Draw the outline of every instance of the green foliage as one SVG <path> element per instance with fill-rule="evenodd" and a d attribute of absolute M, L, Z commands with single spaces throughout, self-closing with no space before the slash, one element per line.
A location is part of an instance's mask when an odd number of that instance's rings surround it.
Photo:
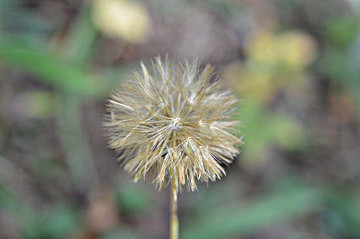
<path fill-rule="evenodd" d="M 1 37 L 0 40 L 0 56 L 2 60 L 13 66 L 33 74 L 39 77 L 43 80 L 67 92 L 85 94 L 94 94 L 98 92 L 98 88 L 95 80 L 92 75 L 89 75 L 82 70 L 57 58 L 44 47 L 43 48 L 27 45 L 26 43 L 10 38 Z"/>
<path fill-rule="evenodd" d="M 247 206 L 231 205 L 222 205 L 221 208 L 215 208 L 203 215 L 199 215 L 199 218 L 187 224 L 182 230 L 184 239 L 193 239 L 191 238 L 203 239 L 222 238 L 230 236 L 240 236 L 263 228 L 272 224 L 300 216 L 310 212 L 319 207 L 322 194 L 321 190 L 307 187 L 293 187 L 280 190 L 269 195 L 263 196 Z"/>
<path fill-rule="evenodd" d="M 20 221 L 20 226 L 25 238 L 33 239 L 50 238 L 61 238 L 70 236 L 70 234 L 75 232 L 78 227 L 75 211 L 71 208 L 64 205 L 54 205 L 50 212 L 44 214 L 40 213 L 37 213 L 29 207 L 21 202 L 17 199 L 10 193 L 4 189 L 0 187 L 0 207 L 6 209 L 19 223 Z"/>
<path fill-rule="evenodd" d="M 138 239 L 142 238 L 134 234 L 128 230 L 127 230 L 123 228 L 119 228 L 115 230 L 113 230 L 105 234 L 102 238 L 103 239 L 117 239 L 121 238 L 132 239 Z"/>
<path fill-rule="evenodd" d="M 76 217 L 75 212 L 72 208 L 68 208 L 65 206 L 57 205 L 59 206 L 54 206 L 49 214 L 44 217 L 42 225 L 45 230 L 46 234 L 50 237 L 63 238 L 69 236 L 70 232 L 75 232 L 79 225 Z"/>
<path fill-rule="evenodd" d="M 93 25 L 91 21 L 89 12 L 91 7 L 85 7 L 85 8 L 76 21 L 70 31 L 71 31 L 68 39 L 66 43 L 66 46 L 64 54 L 66 58 L 72 62 L 81 66 L 86 64 L 91 58 L 94 49 L 93 48 L 96 42 L 98 34 Z"/>
<path fill-rule="evenodd" d="M 356 197 L 352 193 L 344 190 L 333 190 L 327 194 L 325 204 L 327 209 L 324 213 L 323 222 L 327 226 L 326 230 L 327 230 L 332 234 L 337 237 L 356 238 L 360 235 L 360 209 L 357 200 L 353 199 Z"/>
<path fill-rule="evenodd" d="M 27 10 L 22 7 L 21 1 L 17 0 L 0 0 L 0 30 L 4 32 L 8 31 L 9 32 L 16 32 L 16 36 L 23 38 L 21 39 L 31 40 L 32 38 L 50 31 L 53 26 L 47 21 L 35 13 Z"/>
<path fill-rule="evenodd" d="M 124 188 L 119 189 L 116 194 L 116 198 L 119 208 L 120 212 L 126 214 L 136 214 L 143 213 L 146 208 L 148 205 L 149 200 L 149 196 L 146 191 L 140 188 L 134 186 L 139 186 L 137 185 L 129 185 Z"/>
<path fill-rule="evenodd" d="M 251 102 L 244 102 L 239 109 L 239 112 L 237 118 L 243 123 L 239 128 L 245 136 L 246 145 L 244 147 L 244 153 L 249 160 L 248 164 L 254 164 L 261 163 L 266 157 L 266 153 L 269 147 L 275 145 L 279 145 L 287 149 L 292 149 L 301 147 L 305 136 L 304 134 L 304 130 L 295 120 L 288 117 L 272 113 L 260 106 Z"/>
<path fill-rule="evenodd" d="M 358 33 L 358 26 L 355 19 L 353 19 L 349 17 L 342 17 L 344 18 L 340 18 L 333 20 L 335 21 L 330 22 L 326 29 L 325 35 L 327 40 L 332 46 L 336 48 L 343 49 L 349 46 L 355 39 Z"/>

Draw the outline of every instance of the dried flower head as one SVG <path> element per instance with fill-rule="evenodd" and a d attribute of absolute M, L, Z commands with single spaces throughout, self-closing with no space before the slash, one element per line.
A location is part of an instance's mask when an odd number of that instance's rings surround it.
<path fill-rule="evenodd" d="M 196 189 L 196 179 L 205 182 L 214 181 L 226 173 L 222 165 L 230 163 L 238 152 L 238 146 L 243 142 L 233 134 L 236 121 L 231 120 L 231 116 L 238 102 L 230 92 L 222 89 L 218 81 L 211 82 L 214 75 L 213 67 L 208 65 L 200 72 L 197 61 L 174 64 L 165 59 L 163 63 L 159 57 L 153 61 L 152 68 L 148 70 L 142 63 L 142 71 L 133 73 L 122 85 L 122 87 L 111 94 L 107 107 L 106 127 L 109 138 L 109 146 L 119 152 L 119 159 L 127 170 L 135 177 L 135 181 L 148 174 L 152 175 L 155 184 L 160 188 L 172 181 L 178 189 L 185 185 L 192 191 Z"/>

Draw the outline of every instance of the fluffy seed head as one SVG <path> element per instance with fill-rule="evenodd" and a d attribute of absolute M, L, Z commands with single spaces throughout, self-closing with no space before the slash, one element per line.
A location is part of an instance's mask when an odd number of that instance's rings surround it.
<path fill-rule="evenodd" d="M 200 71 L 197 61 L 172 64 L 166 58 L 163 62 L 158 56 L 153 62 L 149 69 L 141 63 L 142 70 L 134 73 L 124 82 L 120 88 L 112 93 L 108 102 L 105 126 L 109 141 L 109 146 L 119 152 L 119 160 L 127 171 L 134 176 L 135 181 L 149 174 L 159 189 L 171 181 L 179 188 L 185 186 L 190 190 L 196 190 L 196 180 L 205 182 L 214 181 L 226 173 L 222 165 L 230 163 L 238 152 L 238 147 L 243 141 L 234 135 L 233 126 L 238 123 L 230 118 L 238 102 L 229 92 L 224 90 L 214 76 L 213 68 L 209 65 Z"/>

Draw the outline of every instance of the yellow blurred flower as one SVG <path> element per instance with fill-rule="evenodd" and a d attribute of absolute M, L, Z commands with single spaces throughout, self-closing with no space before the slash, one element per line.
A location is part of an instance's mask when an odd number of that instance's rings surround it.
<path fill-rule="evenodd" d="M 316 45 L 313 39 L 309 36 L 303 33 L 295 31 L 278 34 L 261 31 L 254 34 L 246 47 L 248 58 L 245 62 L 236 62 L 228 66 L 225 70 L 225 77 L 234 89 L 244 97 L 261 104 L 266 103 L 280 90 L 292 85 L 292 86 L 301 84 L 307 77 L 306 72 L 306 68 L 314 59 L 316 55 Z"/>
<path fill-rule="evenodd" d="M 253 99 L 257 102 L 267 102 L 273 91 L 274 85 L 270 84 L 271 80 L 271 76 L 265 72 L 261 70 L 254 70 L 254 71 L 242 63 L 240 62 L 235 62 L 227 67 L 224 72 L 225 78 L 233 89 L 236 92 L 240 93 L 243 97 Z"/>
<path fill-rule="evenodd" d="M 309 36 L 304 33 L 293 31 L 277 34 L 270 32 L 261 31 L 256 33 L 250 38 L 249 43 L 244 47 L 248 58 L 242 62 L 235 62 L 226 67 L 224 71 L 224 77 L 226 81 L 245 101 L 241 110 L 240 114 L 246 127 L 243 130 L 247 143 L 244 152 L 243 166 L 250 168 L 257 168 L 263 166 L 268 158 L 268 153 L 272 145 L 277 145 L 290 150 L 301 147 L 305 139 L 304 128 L 295 120 L 285 115 L 282 115 L 268 110 L 267 105 L 281 91 L 286 92 L 301 91 L 306 89 L 306 85 L 310 78 L 305 68 L 313 61 L 316 56 L 316 45 L 314 40 Z"/>
<path fill-rule="evenodd" d="M 304 33 L 296 31 L 292 31 L 279 34 L 274 34 L 270 32 L 261 31 L 253 35 L 247 47 L 247 52 L 250 59 L 260 62 L 272 64 L 281 63 L 297 68 L 305 67 L 312 62 L 315 57 L 316 47 L 313 39 L 308 35 Z"/>
<path fill-rule="evenodd" d="M 145 7 L 140 3 L 135 1 L 125 0 L 94 0 L 93 17 L 94 22 L 98 29 L 103 32 L 103 33 L 112 37 L 118 37 L 127 41 L 135 43 L 144 42 L 147 38 L 149 34 L 150 28 L 151 23 L 149 15 Z"/>

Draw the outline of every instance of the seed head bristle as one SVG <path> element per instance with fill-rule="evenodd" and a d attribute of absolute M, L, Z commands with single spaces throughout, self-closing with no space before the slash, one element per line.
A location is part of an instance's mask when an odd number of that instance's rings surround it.
<path fill-rule="evenodd" d="M 230 119 L 238 101 L 229 91 L 223 90 L 221 84 L 216 79 L 213 83 L 214 69 L 209 64 L 201 71 L 196 61 L 175 64 L 168 61 L 167 58 L 163 61 L 157 56 L 149 69 L 141 63 L 141 72 L 135 72 L 124 82 L 121 87 L 112 93 L 107 105 L 107 119 L 105 123 L 106 131 L 109 138 L 109 147 L 118 151 L 119 155 L 118 159 L 129 173 L 137 180 L 151 174 L 153 181 L 159 189 L 171 181 L 181 189 L 183 185 L 192 191 L 197 189 L 196 180 L 204 182 L 214 181 L 226 173 L 221 165 L 231 163 L 243 141 L 234 135 L 235 131 L 233 127 L 239 122 Z"/>

